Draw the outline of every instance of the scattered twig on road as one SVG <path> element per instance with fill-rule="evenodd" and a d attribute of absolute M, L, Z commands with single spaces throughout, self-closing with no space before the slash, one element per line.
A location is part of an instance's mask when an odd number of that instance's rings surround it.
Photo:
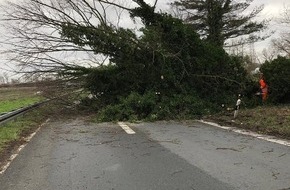
<path fill-rule="evenodd" d="M 120 141 L 118 140 L 110 140 L 106 141 L 96 143 L 86 144 L 84 145 L 88 146 L 96 146 L 101 145 L 108 144 L 112 143 L 116 141 Z M 116 146 L 115 144 L 114 146 Z M 119 146 L 120 148 L 120 145 Z"/>
<path fill-rule="evenodd" d="M 176 144 L 180 144 L 180 141 L 178 139 L 168 140 L 157 140 L 149 139 L 150 142 L 156 142 L 160 143 L 164 142 Z"/>
<path fill-rule="evenodd" d="M 274 152 L 274 149 L 272 149 L 270 150 L 261 152 L 263 153 L 267 153 Z"/>
<path fill-rule="evenodd" d="M 242 152 L 241 151 L 234 148 L 216 148 L 216 150 L 230 150 L 238 152 Z"/>
<path fill-rule="evenodd" d="M 288 154 L 285 153 L 281 155 L 278 157 L 282 157 Z"/>
<path fill-rule="evenodd" d="M 172 176 L 178 173 L 181 173 L 182 171 L 183 170 L 178 170 L 171 173 Z"/>
<path fill-rule="evenodd" d="M 280 172 L 276 173 L 272 171 L 272 175 L 276 181 L 278 179 L 277 175 L 281 174 L 279 173 Z"/>

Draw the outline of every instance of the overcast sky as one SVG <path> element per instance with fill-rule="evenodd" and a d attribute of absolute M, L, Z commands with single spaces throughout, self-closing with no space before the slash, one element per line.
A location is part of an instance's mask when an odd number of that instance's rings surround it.
<path fill-rule="evenodd" d="M 260 19 L 271 18 L 277 18 L 281 14 L 285 7 L 286 6 L 290 6 L 290 1 L 288 0 L 254 0 L 252 4 L 252 7 L 257 6 L 264 4 L 264 9 L 260 16 Z M 263 49 L 268 47 L 270 42 L 271 38 L 268 39 L 262 42 L 258 43 L 255 44 L 255 48 L 258 55 Z M 157 4 L 157 10 L 161 10 L 165 11 L 169 8 L 168 3 L 172 2 L 174 0 L 159 0 Z M 271 30 L 275 31 L 275 34 L 272 36 L 274 37 L 278 36 L 279 32 L 281 32 L 281 27 L 276 24 L 275 22 L 271 22 L 270 29 Z M 0 77 L 2 73 L 7 71 L 3 70 L 8 67 L 4 65 L 5 61 L 4 59 L 5 55 L 0 55 Z M 122 19 L 122 25 L 126 25 L 131 24 L 131 22 L 129 18 L 125 18 L 127 19 Z M 145 1 L 153 4 L 156 0 L 145 0 Z M 1 33 L 0 38 L 0 40 L 3 33 L 4 33 L 3 29 L 1 29 L 0 32 Z M 0 0 L 0 4 L 1 4 L 7 0 Z M 125 2 L 131 2 L 131 0 L 122 0 Z M 0 43 L 0 49 L 2 48 L 3 50 L 3 47 Z"/>

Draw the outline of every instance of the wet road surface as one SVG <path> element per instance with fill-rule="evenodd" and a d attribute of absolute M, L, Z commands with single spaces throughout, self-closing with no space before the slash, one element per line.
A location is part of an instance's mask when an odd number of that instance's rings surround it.
<path fill-rule="evenodd" d="M 208 126 L 197 122 L 185 123 L 162 122 L 154 123 L 128 124 L 137 134 L 128 135 L 118 124 L 109 123 L 95 124 L 86 122 L 81 119 L 77 120 L 50 122 L 42 128 L 27 146 L 21 152 L 4 174 L 0 176 L 0 190 L 75 190 L 79 189 L 100 190 L 197 190 L 209 189 L 211 190 L 246 189 L 280 190 L 290 188 L 290 147 L 280 145 Z"/>

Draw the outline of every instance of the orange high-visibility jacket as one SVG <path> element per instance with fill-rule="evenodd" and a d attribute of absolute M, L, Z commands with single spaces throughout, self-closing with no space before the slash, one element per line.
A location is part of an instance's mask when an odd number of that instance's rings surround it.
<path fill-rule="evenodd" d="M 263 79 L 260 79 L 259 84 L 260 82 L 260 88 L 263 89 L 267 87 L 267 85 Z"/>

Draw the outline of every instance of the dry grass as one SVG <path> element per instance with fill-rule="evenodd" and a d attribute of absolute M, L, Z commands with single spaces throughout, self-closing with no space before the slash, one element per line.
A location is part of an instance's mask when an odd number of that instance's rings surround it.
<path fill-rule="evenodd" d="M 19 99 L 25 97 L 31 97 L 35 96 L 35 92 L 37 92 L 37 91 L 36 87 L 4 87 L 0 88 L 0 101 L 14 100 Z"/>
<path fill-rule="evenodd" d="M 214 121 L 220 124 L 224 125 L 228 125 L 251 130 L 259 133 L 272 135 L 277 136 L 284 138 L 290 139 L 290 105 L 285 105 L 283 106 L 261 106 L 254 109 L 241 109 L 237 118 L 233 120 L 233 112 L 224 112 L 216 115 L 208 116 L 204 119 Z"/>

